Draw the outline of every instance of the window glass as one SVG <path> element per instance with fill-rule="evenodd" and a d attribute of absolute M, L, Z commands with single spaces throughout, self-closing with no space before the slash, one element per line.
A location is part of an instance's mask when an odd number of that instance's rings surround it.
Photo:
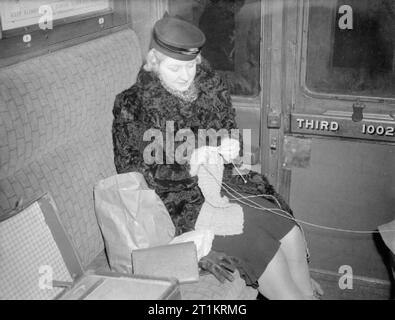
<path fill-rule="evenodd" d="M 259 69 L 260 39 L 260 0 L 169 0 L 169 11 L 171 15 L 177 15 L 193 23 L 197 26 L 205 33 L 207 41 L 202 51 L 202 56 L 208 60 L 211 66 L 219 72 L 227 82 L 232 94 L 236 95 L 253 96 L 259 94 Z"/>
<path fill-rule="evenodd" d="M 316 92 L 344 94 L 362 96 L 384 97 L 391 98 L 395 97 L 395 0 L 316 0 L 310 2 L 308 21 L 307 61 L 306 66 L 306 81 L 307 87 Z"/>
<path fill-rule="evenodd" d="M 110 9 L 110 0 L 29 0 L 3 0 L 0 4 L 1 29 L 5 31 L 37 24 L 44 15 L 51 15 L 52 20 L 54 20 L 101 11 L 106 9 Z"/>

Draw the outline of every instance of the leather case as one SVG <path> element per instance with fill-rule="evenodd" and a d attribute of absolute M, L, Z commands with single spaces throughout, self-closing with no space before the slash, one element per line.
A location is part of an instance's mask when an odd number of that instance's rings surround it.
<path fill-rule="evenodd" d="M 23 207 L 5 214 L 0 214 L 0 271 L 0 300 L 39 300 L 62 299 L 110 300 L 115 299 L 138 300 L 158 300 L 181 299 L 181 295 L 178 283 L 175 279 L 160 277 L 137 276 L 112 272 L 99 272 L 84 270 L 77 253 L 62 224 L 55 203 L 49 194 L 45 194 Z"/>
<path fill-rule="evenodd" d="M 58 299 L 63 300 L 181 300 L 181 293 L 177 281 L 173 279 L 133 275 L 111 272 L 96 272 L 87 270 L 83 276 L 74 283 L 73 287 L 63 293 Z"/>
<path fill-rule="evenodd" d="M 181 283 L 191 283 L 199 281 L 199 274 L 197 256 L 196 247 L 193 241 L 189 242 L 159 246 L 142 249 L 132 250 L 132 259 L 133 273 L 140 275 L 175 278 Z"/>

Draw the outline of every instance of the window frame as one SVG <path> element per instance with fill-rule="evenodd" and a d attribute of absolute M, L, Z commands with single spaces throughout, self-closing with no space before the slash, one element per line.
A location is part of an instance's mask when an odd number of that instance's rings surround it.
<path fill-rule="evenodd" d="M 122 27 L 130 22 L 129 7 L 129 0 L 110 0 L 111 9 L 107 9 L 85 14 L 78 15 L 54 20 L 52 29 L 40 30 L 38 24 L 2 31 L 0 26 L 0 67 L 23 61 L 32 57 L 40 55 L 84 41 L 86 41 L 109 33 L 112 29 Z M 23 38 L 26 34 L 31 36 L 31 42 L 24 43 Z M 98 22 L 103 17 L 103 23 Z"/>
<path fill-rule="evenodd" d="M 308 87 L 306 82 L 307 72 L 307 54 L 308 46 L 309 26 L 309 22 L 310 4 L 315 2 L 308 0 L 303 0 L 303 6 L 301 32 L 302 37 L 301 42 L 301 46 L 300 73 L 299 86 L 302 92 L 306 95 L 312 98 L 321 99 L 341 101 L 366 102 L 371 103 L 387 104 L 387 103 L 391 104 L 395 103 L 395 98 L 375 96 L 359 95 L 346 94 L 336 93 L 329 93 L 321 92 L 313 90 Z M 332 32 L 330 42 L 333 44 L 334 40 L 334 36 Z M 333 45 L 331 49 L 331 56 L 333 53 Z M 333 10 L 333 14 L 336 15 L 336 10 Z"/>

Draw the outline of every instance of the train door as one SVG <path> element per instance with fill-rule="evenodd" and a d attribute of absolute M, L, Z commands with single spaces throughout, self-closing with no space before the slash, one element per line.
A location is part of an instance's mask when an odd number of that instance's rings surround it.
<path fill-rule="evenodd" d="M 265 1 L 264 24 L 263 81 L 265 87 L 262 111 L 262 148 L 263 170 L 271 176 L 278 187 L 289 200 L 297 218 L 312 224 L 304 226 L 311 254 L 311 267 L 337 273 L 347 269 L 357 276 L 388 280 L 389 273 L 386 267 L 379 236 L 368 231 L 376 230 L 378 226 L 395 218 L 395 22 L 395 6 L 392 0 L 301 0 L 297 1 Z"/>

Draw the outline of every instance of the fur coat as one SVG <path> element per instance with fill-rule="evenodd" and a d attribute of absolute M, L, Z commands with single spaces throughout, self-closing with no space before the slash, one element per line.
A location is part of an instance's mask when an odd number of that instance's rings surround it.
<path fill-rule="evenodd" d="M 192 102 L 186 102 L 167 91 L 154 73 L 145 71 L 142 67 L 139 73 L 135 84 L 116 96 L 113 111 L 114 119 L 112 129 L 115 167 L 118 173 L 137 171 L 143 174 L 150 188 L 154 189 L 164 203 L 171 217 L 176 228 L 176 235 L 193 230 L 198 215 L 204 199 L 197 183 L 197 176 L 191 177 L 189 173 L 189 163 L 181 164 L 175 162 L 171 164 L 146 164 L 143 159 L 143 152 L 145 148 L 152 141 L 143 141 L 144 132 L 151 128 L 159 129 L 165 138 L 166 121 L 174 121 L 174 133 L 183 128 L 190 128 L 196 136 L 199 129 L 225 129 L 229 131 L 237 128 L 235 117 L 235 110 L 232 106 L 231 98 L 223 79 L 203 61 L 197 68 L 195 83 L 198 93 L 197 99 Z M 232 169 L 229 165 L 225 167 L 223 181 L 240 192 L 251 194 L 269 194 L 276 197 L 284 210 L 291 212 L 289 207 L 269 183 L 265 176 L 255 172 L 251 172 L 245 177 L 249 183 L 245 184 L 241 177 L 232 175 Z M 175 150 L 181 142 L 174 142 Z"/>

